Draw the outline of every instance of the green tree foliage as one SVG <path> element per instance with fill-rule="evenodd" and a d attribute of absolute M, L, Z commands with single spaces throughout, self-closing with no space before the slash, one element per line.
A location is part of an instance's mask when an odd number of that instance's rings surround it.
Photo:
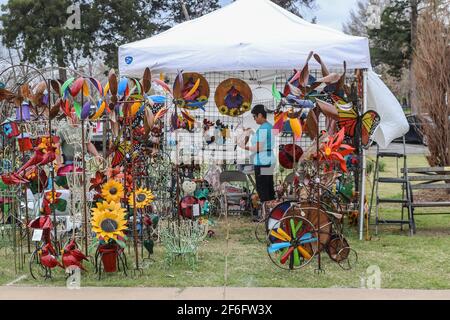
<path fill-rule="evenodd" d="M 54 65 L 64 68 L 68 66 L 77 67 L 77 62 L 81 59 L 92 59 L 100 56 L 105 64 L 110 67 L 116 67 L 118 48 L 122 44 L 143 39 L 149 37 L 167 29 L 175 23 L 183 21 L 181 2 L 173 0 L 163 0 L 159 1 L 151 0 L 80 0 L 81 28 L 72 30 L 65 27 L 72 13 L 67 13 L 68 7 L 74 3 L 70 0 L 9 0 L 7 4 L 1 6 L 2 14 L 0 18 L 3 27 L 0 31 L 2 42 L 7 48 L 15 48 L 19 49 L 24 62 L 33 64 L 39 67 Z M 219 7 L 218 0 L 209 1 L 191 0 L 185 0 L 187 9 L 192 18 L 198 17 Z M 66 72 L 61 68 L 59 78 L 66 79 Z"/>
<path fill-rule="evenodd" d="M 373 65 L 377 65 L 383 63 L 389 67 L 388 73 L 396 78 L 400 78 L 402 73 L 402 68 L 409 68 L 412 55 L 411 36 L 410 7 L 410 0 L 393 0 L 389 6 L 383 12 L 381 18 L 381 25 L 380 29 L 374 29 L 368 30 L 368 34 L 371 41 L 371 53 Z"/>
<path fill-rule="evenodd" d="M 166 5 L 166 9 L 165 11 L 169 13 L 169 17 L 171 22 L 180 23 L 186 21 L 186 18 L 183 11 L 182 6 L 182 1 L 185 6 L 190 19 L 194 19 L 204 15 L 220 8 L 219 0 L 211 0 L 207 1 L 203 0 L 182 0 L 184 1 L 176 0 L 167 0 Z"/>
<path fill-rule="evenodd" d="M 97 27 L 94 31 L 95 38 L 91 45 L 94 52 L 99 53 L 103 53 L 103 59 L 105 64 L 110 67 L 116 67 L 118 59 L 118 47 L 123 44 L 144 39 L 153 35 L 165 29 L 165 25 L 160 25 L 155 22 L 159 16 L 159 12 L 164 6 L 163 1 L 143 0 L 93 0 L 90 8 L 86 15 L 89 18 L 88 25 L 92 25 Z"/>
<path fill-rule="evenodd" d="M 89 55 L 90 51 L 90 45 L 93 39 L 92 33 L 86 32 L 78 32 L 78 30 L 70 30 L 65 28 L 67 20 L 70 14 L 66 14 L 67 9 L 72 3 L 68 0 L 10 0 L 6 5 L 2 5 L 2 11 L 5 13 L 0 17 L 3 27 L 0 31 L 3 43 L 6 47 L 19 49 L 23 57 L 23 60 L 41 67 L 50 63 L 55 64 L 61 67 L 66 67 L 70 60 L 74 60 L 81 55 Z M 60 77 L 64 79 L 65 75 L 64 70 L 60 70 Z M 82 9 L 87 5 L 82 4 Z"/>

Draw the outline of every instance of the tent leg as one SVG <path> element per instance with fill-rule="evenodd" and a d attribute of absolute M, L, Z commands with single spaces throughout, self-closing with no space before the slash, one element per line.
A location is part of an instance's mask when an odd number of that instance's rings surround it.
<path fill-rule="evenodd" d="M 366 150 L 362 148 L 361 159 L 362 166 L 361 175 L 360 196 L 359 219 L 359 240 L 363 240 L 364 226 L 364 210 L 366 186 Z M 366 112 L 368 99 L 367 94 L 367 90 L 368 72 L 366 68 L 363 72 L 363 108 L 362 113 L 364 114 Z"/>

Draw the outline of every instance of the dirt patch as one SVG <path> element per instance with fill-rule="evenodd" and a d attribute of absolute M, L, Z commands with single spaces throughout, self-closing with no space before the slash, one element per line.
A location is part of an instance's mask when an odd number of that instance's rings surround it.
<path fill-rule="evenodd" d="M 414 201 L 417 202 L 437 202 L 450 201 L 450 192 L 446 190 L 422 190 L 420 193 L 416 192 L 414 196 Z"/>

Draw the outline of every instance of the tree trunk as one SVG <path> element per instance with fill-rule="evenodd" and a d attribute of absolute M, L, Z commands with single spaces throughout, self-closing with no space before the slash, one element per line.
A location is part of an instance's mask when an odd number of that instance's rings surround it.
<path fill-rule="evenodd" d="M 185 3 L 184 0 L 181 0 L 181 4 L 183 13 L 187 22 L 188 21 L 190 20 L 190 17 Z"/>
<path fill-rule="evenodd" d="M 411 16 L 410 14 L 411 20 L 411 47 L 412 51 L 411 60 L 409 68 L 410 70 L 409 74 L 410 82 L 409 97 L 409 101 L 411 109 L 411 114 L 417 114 L 419 110 L 417 103 L 416 84 L 416 80 L 415 75 L 413 69 L 414 59 L 414 55 L 416 50 L 417 44 L 417 34 L 418 12 L 418 0 L 410 0 L 411 12 Z"/>
<path fill-rule="evenodd" d="M 67 76 L 66 65 L 64 57 L 64 53 L 62 41 L 60 38 L 57 38 L 55 43 L 57 54 L 57 64 L 59 68 L 58 70 L 59 74 L 59 80 L 63 81 L 63 82 L 67 80 Z"/>

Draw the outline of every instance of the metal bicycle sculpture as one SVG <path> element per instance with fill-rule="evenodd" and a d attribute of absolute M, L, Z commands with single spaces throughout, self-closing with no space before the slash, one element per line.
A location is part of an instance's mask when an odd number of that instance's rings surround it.
<path fill-rule="evenodd" d="M 322 208 L 318 209 L 315 203 L 303 202 L 286 202 L 281 204 L 273 210 L 266 221 L 268 252 L 270 258 L 275 265 L 284 269 L 298 269 L 307 265 L 317 253 L 325 251 L 333 261 L 338 263 L 345 270 L 351 269 L 353 264 L 357 262 L 357 253 L 349 245 L 342 232 L 341 215 L 336 213 L 327 211 L 323 209 L 327 204 L 320 203 Z"/>
<path fill-rule="evenodd" d="M 268 254 L 272 262 L 280 268 L 292 270 L 304 267 L 318 254 L 325 251 L 333 262 L 337 262 L 342 269 L 349 270 L 357 262 L 358 258 L 356 251 L 351 248 L 344 235 L 343 220 L 344 216 L 340 199 L 338 192 L 333 192 L 333 187 L 339 174 L 338 166 L 334 163 L 325 161 L 317 168 L 313 161 L 303 161 L 296 175 L 301 177 L 302 182 L 296 187 L 297 200 L 281 202 L 274 207 L 264 220 Z"/>
<path fill-rule="evenodd" d="M 325 251 L 333 261 L 337 262 L 343 269 L 348 270 L 357 262 L 357 253 L 349 245 L 343 234 L 343 214 L 339 202 L 339 198 L 335 195 L 325 185 L 317 185 L 313 187 L 321 189 L 320 209 L 317 208 L 317 202 L 312 196 L 302 201 L 285 201 L 277 204 L 262 222 L 257 225 L 257 229 L 265 228 L 265 239 L 256 231 L 257 239 L 266 241 L 268 245 L 268 253 L 272 262 L 283 269 L 297 269 L 307 265 L 318 252 Z M 311 195 L 316 194 L 311 191 Z M 289 241 L 290 245 L 286 246 Z"/>
<path fill-rule="evenodd" d="M 272 90 L 273 98 L 279 102 L 275 115 L 274 127 L 283 130 L 286 125 L 290 126 L 295 141 L 301 138 L 303 132 L 302 127 L 306 124 L 306 132 L 313 142 L 309 148 L 301 157 L 297 168 L 295 161 L 293 166 L 297 181 L 294 200 L 280 203 L 273 208 L 265 219 L 267 246 L 267 252 L 272 262 L 280 268 L 292 270 L 304 267 L 316 256 L 318 264 L 317 271 L 321 271 L 321 253 L 324 252 L 344 269 L 349 270 L 357 261 L 357 253 L 350 246 L 344 236 L 343 223 L 343 209 L 340 192 L 336 187 L 336 181 L 341 172 L 347 173 L 346 157 L 351 155 L 356 149 L 344 143 L 345 139 L 356 137 L 355 130 L 359 119 L 355 110 L 358 108 L 358 96 L 356 88 L 362 83 L 353 83 L 351 88 L 345 84 L 346 74 L 346 65 L 344 61 L 344 74 L 329 73 L 319 56 L 311 51 L 302 70 L 296 72 L 286 81 L 283 92 L 278 91 L 275 80 Z M 312 57 L 322 66 L 322 78 L 317 79 L 309 73 L 308 64 Z M 362 127 L 374 129 L 374 118 L 366 117 Z M 325 130 L 320 130 L 319 117 L 325 118 Z M 365 135 L 361 132 L 361 137 L 370 136 L 374 130 L 368 130 Z M 289 110 L 281 111 L 285 106 L 289 106 Z M 355 146 L 362 145 L 360 140 Z M 300 110 L 294 113 L 294 109 Z"/>

